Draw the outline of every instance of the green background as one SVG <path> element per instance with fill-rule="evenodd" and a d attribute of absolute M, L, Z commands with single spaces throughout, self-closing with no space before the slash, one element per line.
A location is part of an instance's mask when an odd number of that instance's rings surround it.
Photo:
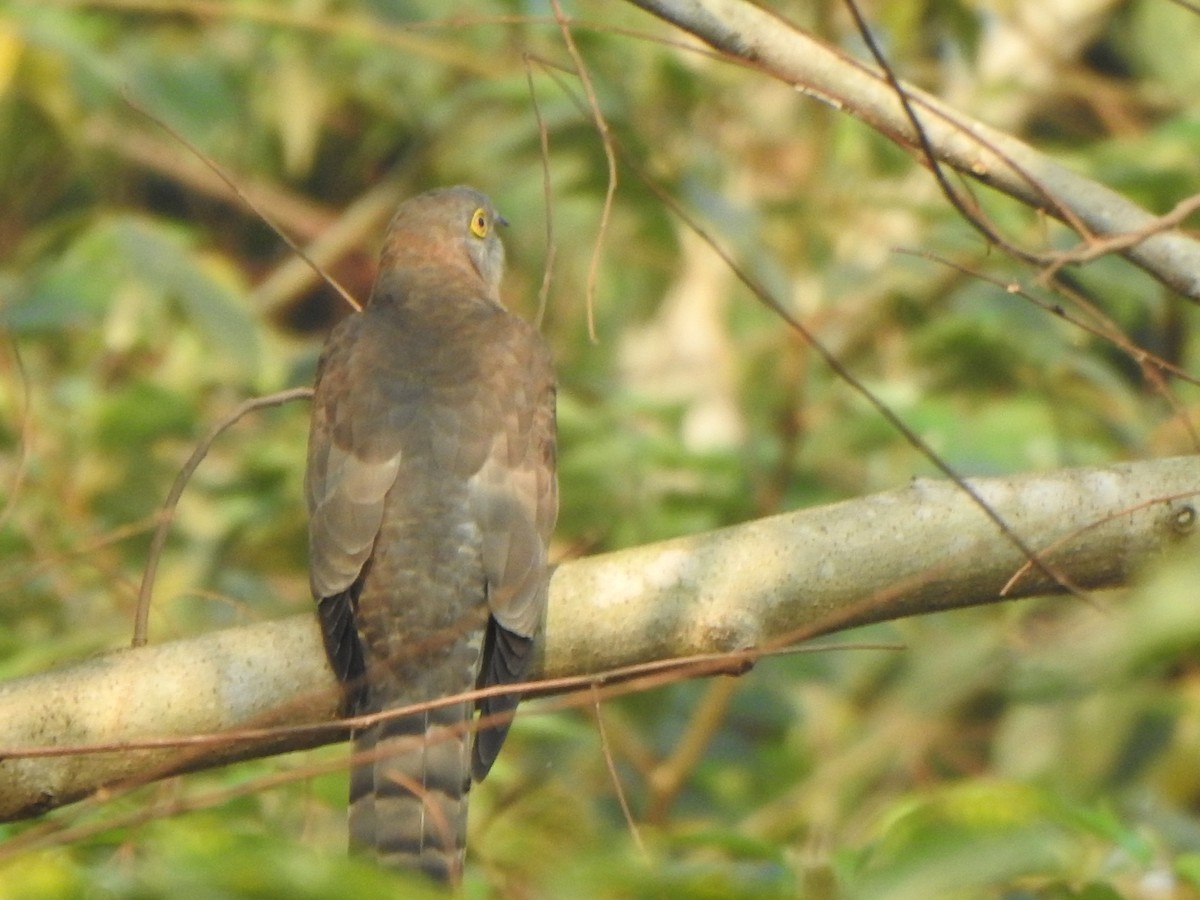
<path fill-rule="evenodd" d="M 569 3 L 573 32 L 619 152 L 619 184 L 603 244 L 596 244 L 607 179 L 605 154 L 549 4 L 534 2 L 111 2 L 0 3 L 0 677 L 31 673 L 127 644 L 153 516 L 195 442 L 245 398 L 310 383 L 323 334 L 343 309 L 328 287 L 272 294 L 261 286 L 291 255 L 280 239 L 134 103 L 168 124 L 226 171 L 282 229 L 307 244 L 370 192 L 469 182 L 490 193 L 509 220 L 506 302 L 535 317 L 545 265 L 554 258 L 542 327 L 559 361 L 562 510 L 554 557 L 566 559 L 900 486 L 935 469 L 734 278 L 655 193 L 672 196 L 962 475 L 994 475 L 1194 452 L 1181 412 L 1196 408 L 1191 384 L 1150 385 L 1126 353 L 987 280 L 1020 281 L 1037 298 L 1082 309 L 1035 284 L 1035 273 L 985 246 L 911 157 L 863 125 L 757 73 L 678 47 L 679 33 L 620 3 Z M 925 617 L 839 636 L 849 646 L 764 661 L 742 678 L 668 685 L 603 706 L 604 746 L 588 696 L 564 713 L 527 705 L 492 776 L 473 792 L 468 897 L 1168 898 L 1200 896 L 1200 564 L 1167 558 L 1095 605 L 1052 598 Z M 900 75 L 1161 213 L 1200 188 L 1200 15 L 1162 0 L 1099 4 L 1088 26 L 1039 37 L 1025 19 L 1042 4 L 880 0 L 864 9 Z M 340 746 L 157 783 L 116 801 L 80 803 L 37 821 L 0 825 L 0 897 L 350 897 L 395 891 L 398 877 L 344 857 L 345 773 L 305 776 L 305 768 L 346 755 Z M 296 403 L 250 416 L 219 439 L 186 491 L 161 564 L 150 625 L 155 641 L 309 610 L 302 489 L 308 406 Z M 1196 309 L 1117 258 L 1069 271 L 1077 292 L 1133 340 L 1194 374 Z M 1010 239 L 1030 247 L 1071 246 L 1070 235 L 1036 214 L 981 191 L 982 204 Z M 866 54 L 841 4 L 779 4 L 779 9 L 860 59 Z M 329 268 L 355 295 L 367 296 L 381 224 L 372 225 Z M 1006 35 L 1049 72 L 996 60 Z M 607 752 L 638 825 L 636 838 L 621 813 Z M 11 850 L 32 829 L 47 829 L 41 850 Z M 966 273 L 908 251 L 949 257 Z M 904 649 L 854 649 L 884 640 Z"/>

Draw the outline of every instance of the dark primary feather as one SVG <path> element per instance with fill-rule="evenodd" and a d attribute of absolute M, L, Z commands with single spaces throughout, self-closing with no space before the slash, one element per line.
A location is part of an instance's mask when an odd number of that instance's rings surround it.
<path fill-rule="evenodd" d="M 508 631 L 491 621 L 485 639 L 479 682 L 480 687 L 515 683 L 524 679 L 532 661 L 533 640 Z M 519 693 L 514 692 L 481 698 L 477 705 L 482 719 L 494 722 L 490 727 L 482 727 L 477 731 L 472 749 L 471 775 L 474 780 L 482 780 L 489 772 L 507 735 L 512 718 L 520 699 Z"/>

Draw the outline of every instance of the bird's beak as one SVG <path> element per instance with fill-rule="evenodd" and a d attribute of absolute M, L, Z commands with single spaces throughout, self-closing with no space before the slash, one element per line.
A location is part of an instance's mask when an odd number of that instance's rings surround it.
<path fill-rule="evenodd" d="M 499 225 L 506 227 L 510 225 L 510 222 L 501 214 L 497 213 L 495 216 L 495 222 Z"/>

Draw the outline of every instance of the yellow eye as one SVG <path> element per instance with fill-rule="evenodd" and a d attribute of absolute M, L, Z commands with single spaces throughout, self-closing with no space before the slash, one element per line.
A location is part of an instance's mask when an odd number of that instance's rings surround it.
<path fill-rule="evenodd" d="M 473 234 L 480 238 L 486 237 L 489 229 L 489 225 L 486 212 L 483 208 L 479 208 L 474 211 L 471 218 L 470 229 Z"/>

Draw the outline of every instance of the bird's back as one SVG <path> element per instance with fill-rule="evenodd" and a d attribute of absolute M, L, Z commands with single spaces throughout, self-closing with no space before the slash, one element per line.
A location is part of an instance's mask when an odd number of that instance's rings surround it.
<path fill-rule="evenodd" d="M 347 687 L 347 712 L 363 716 L 426 702 L 431 708 L 399 716 L 384 716 L 356 730 L 350 797 L 350 842 L 391 864 L 423 870 L 441 880 L 458 880 L 464 855 L 467 793 L 473 776 L 482 778 L 496 756 L 517 697 L 482 700 L 479 708 L 500 721 L 476 738 L 470 730 L 476 704 L 455 699 L 476 687 L 522 680 L 546 599 L 546 547 L 557 507 L 554 473 L 554 381 L 549 354 L 535 330 L 500 306 L 496 291 L 503 252 L 487 227 L 499 218 L 479 193 L 461 187 L 422 195 L 401 208 L 388 231 L 381 272 L 369 305 L 334 329 L 318 369 L 306 486 L 310 515 L 310 572 L 331 665 Z"/>

